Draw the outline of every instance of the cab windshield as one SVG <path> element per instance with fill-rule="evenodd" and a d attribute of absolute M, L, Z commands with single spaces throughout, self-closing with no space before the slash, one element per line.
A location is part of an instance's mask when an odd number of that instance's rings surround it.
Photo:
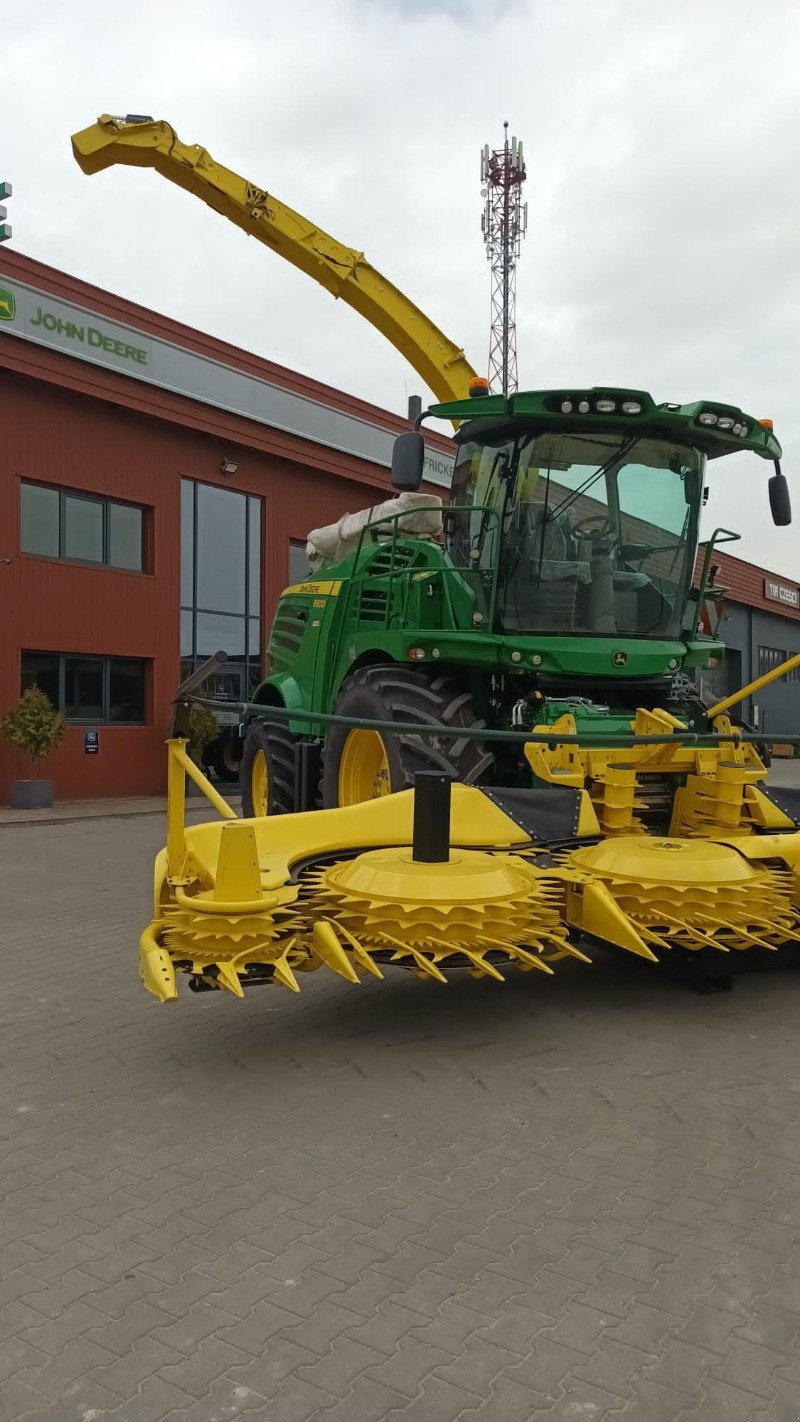
<path fill-rule="evenodd" d="M 496 615 L 497 630 L 508 632 L 680 637 L 696 550 L 703 481 L 703 455 L 689 446 L 619 434 L 599 435 L 507 434 L 463 443 L 455 464 L 451 502 L 468 508 L 448 515 L 448 544 L 453 561 L 486 588 L 498 563 Z"/>

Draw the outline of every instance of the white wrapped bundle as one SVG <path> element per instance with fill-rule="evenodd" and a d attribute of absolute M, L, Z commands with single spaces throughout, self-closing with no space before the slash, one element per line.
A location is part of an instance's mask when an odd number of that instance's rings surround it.
<path fill-rule="evenodd" d="M 380 540 L 391 538 L 396 527 L 400 535 L 436 539 L 442 532 L 442 502 L 439 496 L 422 493 L 404 492 L 386 501 L 354 514 L 346 514 L 336 523 L 309 532 L 306 551 L 311 569 L 315 572 L 355 551 L 364 528 L 375 521 L 400 514 L 405 514 L 395 524 L 389 523 L 377 533 Z"/>

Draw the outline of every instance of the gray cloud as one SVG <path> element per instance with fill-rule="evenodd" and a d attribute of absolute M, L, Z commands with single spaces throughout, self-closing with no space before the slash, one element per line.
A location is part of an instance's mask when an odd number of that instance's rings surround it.
<path fill-rule="evenodd" d="M 390 346 L 360 318 L 200 204 L 146 171 L 114 170 L 87 181 L 71 160 L 68 135 L 104 111 L 145 111 L 170 120 L 184 140 L 202 142 L 221 161 L 258 181 L 342 240 L 361 249 L 484 367 L 488 348 L 489 284 L 479 227 L 478 149 L 500 141 L 505 116 L 527 145 L 530 234 L 517 277 L 521 385 L 607 382 L 648 388 L 656 399 L 726 398 L 775 421 L 800 514 L 800 421 L 793 384 L 800 333 L 800 198 L 798 192 L 800 9 L 774 2 L 755 7 L 747 0 L 593 0 L 548 0 L 457 4 L 444 0 L 298 0 L 290 7 L 151 1 L 113 12 L 87 0 L 60 7 L 37 0 L 4 17 L 3 173 L 13 180 L 15 245 L 24 252 L 397 411 L 421 382 Z M 706 527 L 728 522 L 743 530 L 742 553 L 796 578 L 796 534 L 767 523 L 764 464 L 745 455 L 715 468 Z"/>

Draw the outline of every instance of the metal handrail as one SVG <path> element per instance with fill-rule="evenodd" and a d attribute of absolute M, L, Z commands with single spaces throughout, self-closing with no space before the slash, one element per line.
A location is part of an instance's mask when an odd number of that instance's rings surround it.
<path fill-rule="evenodd" d="M 360 571 L 361 557 L 366 537 L 369 533 L 378 542 L 377 531 L 388 525 L 394 526 L 385 541 L 391 541 L 391 558 L 388 576 L 390 580 L 395 576 L 395 552 L 398 541 L 414 539 L 414 534 L 405 535 L 399 526 L 400 521 L 417 512 L 430 512 L 430 505 L 419 505 L 371 521 L 361 529 L 355 552 L 354 567 Z M 492 504 L 451 504 L 442 508 L 443 520 L 455 513 L 462 513 L 487 515 L 487 530 L 493 520 L 499 533 L 502 520 L 501 512 Z M 485 615 L 489 625 L 493 626 L 499 573 L 499 539 L 491 566 L 483 570 L 491 573 L 491 589 L 488 608 Z M 459 574 L 480 571 L 474 563 L 458 564 L 452 561 L 452 570 Z M 444 546 L 433 539 L 438 548 Z"/>
<path fill-rule="evenodd" d="M 518 744 L 569 745 L 622 747 L 671 744 L 707 745 L 734 741 L 761 744 L 783 744 L 800 745 L 800 735 L 749 733 L 734 728 L 729 732 L 701 732 L 676 730 L 669 734 L 595 733 L 573 734 L 554 730 L 546 732 L 505 731 L 482 728 L 471 735 L 474 740 Z M 260 703 L 240 702 L 191 696 L 187 700 L 212 710 L 234 711 L 244 718 L 253 716 L 281 721 L 299 721 L 311 724 L 339 725 L 431 738 L 463 739 L 467 733 L 464 727 L 381 720 L 376 718 L 358 718 L 297 708 L 292 709 Z"/>
<path fill-rule="evenodd" d="M 215 653 L 196 668 L 179 684 L 172 702 L 174 710 L 169 734 L 171 738 L 187 738 L 189 733 L 188 718 L 188 709 L 191 702 L 202 703 L 190 694 L 211 675 L 227 662 L 228 658 L 226 651 L 220 650 Z"/>
<path fill-rule="evenodd" d="M 702 540 L 698 547 L 704 547 L 705 551 L 699 584 L 697 590 L 698 596 L 690 636 L 693 641 L 697 635 L 708 585 L 708 578 L 712 556 L 717 546 L 722 543 L 741 540 L 741 535 L 722 527 L 718 527 L 713 532 L 710 539 Z"/>

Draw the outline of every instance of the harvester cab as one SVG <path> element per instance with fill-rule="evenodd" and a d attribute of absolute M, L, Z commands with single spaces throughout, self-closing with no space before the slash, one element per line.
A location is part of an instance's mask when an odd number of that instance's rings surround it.
<path fill-rule="evenodd" d="M 711 645 L 698 611 L 708 596 L 708 571 L 702 588 L 693 590 L 707 460 L 749 449 L 775 463 L 768 494 L 776 524 L 790 522 L 788 490 L 779 466 L 780 450 L 769 423 L 754 420 L 735 408 L 700 402 L 690 405 L 656 404 L 644 391 L 595 389 L 517 394 L 508 399 L 488 395 L 435 407 L 428 413 L 461 421 L 449 512 L 445 521 L 448 553 L 453 565 L 469 568 L 493 632 L 516 641 L 517 663 L 536 667 L 539 689 L 576 691 L 576 682 L 590 690 L 606 680 L 612 688 L 667 677 L 680 669 L 707 665 L 723 654 L 721 645 Z"/>
<path fill-rule="evenodd" d="M 778 520 L 788 521 L 788 491 L 778 463 L 781 451 L 770 426 L 733 407 L 704 402 L 656 405 L 645 391 L 606 389 L 524 392 L 507 398 L 481 393 L 425 412 L 458 425 L 450 501 L 441 513 L 435 496 L 420 493 L 425 445 L 419 427 L 398 437 L 391 468 L 397 499 L 309 535 L 315 573 L 309 581 L 285 590 L 269 641 L 270 675 L 254 694 L 257 704 L 303 714 L 286 722 L 253 716 L 242 755 L 243 804 L 248 815 L 348 805 L 409 787 L 419 770 L 438 770 L 468 784 L 531 786 L 532 760 L 518 745 L 490 744 L 480 730 L 569 724 L 576 735 L 629 733 L 635 713 L 662 709 L 694 731 L 709 730 L 707 710 L 693 688 L 698 671 L 719 667 L 725 650 L 717 635 L 721 593 L 712 580 L 714 546 L 737 535 L 718 529 L 706 544 L 698 587 L 694 587 L 707 461 L 747 449 L 774 464 L 769 497 Z M 666 830 L 673 801 L 661 785 L 657 821 Z M 426 725 L 449 727 L 449 739 L 415 732 Z M 533 781 L 547 780 L 541 756 L 536 756 Z M 376 721 L 375 727 L 347 727 L 348 719 Z M 336 718 L 311 725 L 311 712 Z"/>

